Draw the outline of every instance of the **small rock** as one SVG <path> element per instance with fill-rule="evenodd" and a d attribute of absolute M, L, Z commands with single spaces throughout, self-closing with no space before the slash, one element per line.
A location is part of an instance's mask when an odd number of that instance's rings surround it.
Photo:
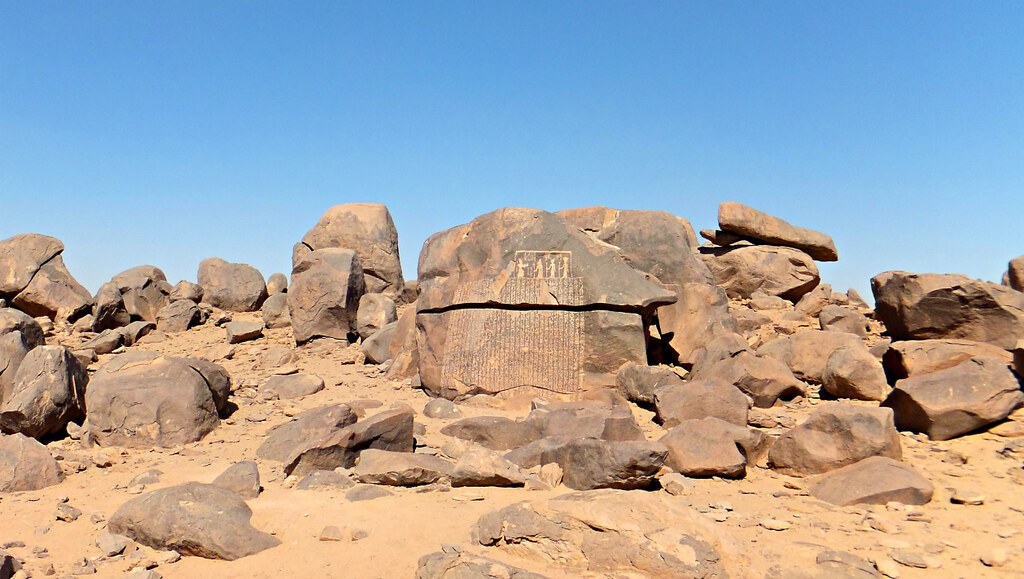
<path fill-rule="evenodd" d="M 898 549 L 890 552 L 890 557 L 895 561 L 900 564 L 908 567 L 925 569 L 929 567 L 928 563 L 921 554 L 915 552 Z"/>
<path fill-rule="evenodd" d="M 234 344 L 258 338 L 262 336 L 264 326 L 262 322 L 254 321 L 232 321 L 225 325 L 226 332 L 229 343 Z"/>
<path fill-rule="evenodd" d="M 323 528 L 319 536 L 319 540 L 325 542 L 329 541 L 336 542 L 346 541 L 345 533 L 339 527 L 332 525 Z"/>
<path fill-rule="evenodd" d="M 56 515 L 56 519 L 62 521 L 69 522 L 73 522 L 79 518 L 82 514 L 81 510 L 68 504 L 61 504 L 57 506 Z"/>
<path fill-rule="evenodd" d="M 1008 554 L 1006 550 L 1001 548 L 997 548 L 979 558 L 985 566 L 992 567 L 1003 567 L 1008 561 Z"/>
<path fill-rule="evenodd" d="M 892 579 L 898 579 L 901 575 L 898 564 L 891 559 L 879 557 L 875 562 L 875 568 L 883 575 Z"/>
<path fill-rule="evenodd" d="M 113 557 L 119 555 L 124 552 L 130 542 L 128 537 L 108 532 L 104 532 L 97 536 L 95 540 L 95 544 L 106 557 Z"/>
<path fill-rule="evenodd" d="M 777 519 L 764 519 L 759 522 L 760 526 L 766 529 L 774 531 L 784 531 L 791 528 L 791 523 Z"/>
<path fill-rule="evenodd" d="M 462 413 L 453 402 L 442 398 L 435 398 L 428 402 L 424 407 L 423 414 L 429 418 L 442 419 L 452 419 L 461 417 Z"/>
<path fill-rule="evenodd" d="M 376 499 L 395 495 L 390 491 L 375 485 L 359 485 L 347 492 L 345 498 L 351 502 L 355 502 Z"/>
<path fill-rule="evenodd" d="M 955 504 L 970 505 L 983 505 L 985 501 L 985 496 L 969 490 L 964 490 L 956 489 L 950 499 L 951 502 Z"/>

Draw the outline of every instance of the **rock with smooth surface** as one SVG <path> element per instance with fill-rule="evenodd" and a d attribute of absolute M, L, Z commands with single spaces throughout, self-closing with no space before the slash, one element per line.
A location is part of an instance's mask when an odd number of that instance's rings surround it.
<path fill-rule="evenodd" d="M 192 327 L 199 325 L 201 318 L 201 313 L 196 303 L 187 299 L 180 299 L 172 302 L 158 311 L 156 315 L 156 319 L 157 329 L 165 332 L 176 333 L 185 331 Z"/>
<path fill-rule="evenodd" d="M 64 473 L 47 448 L 35 440 L 20 434 L 0 434 L 0 493 L 28 491 L 41 489 L 58 484 L 64 480 Z"/>
<path fill-rule="evenodd" d="M 0 297 L 13 297 L 26 288 L 43 265 L 63 252 L 65 246 L 58 239 L 45 235 L 31 233 L 17 235 L 0 241 Z"/>
<path fill-rule="evenodd" d="M 394 322 L 386 325 L 363 340 L 360 345 L 360 349 L 369 363 L 380 364 L 389 359 L 391 343 L 395 333 L 398 323 Z"/>
<path fill-rule="evenodd" d="M 197 304 L 203 301 L 204 290 L 201 285 L 184 280 L 180 280 L 174 287 L 169 297 L 171 301 L 183 300 L 187 300 Z"/>
<path fill-rule="evenodd" d="M 288 299 L 286 293 L 278 293 L 272 295 L 266 299 L 261 307 L 261 315 L 264 325 L 269 329 L 275 329 L 291 327 L 291 320 L 288 307 Z"/>
<path fill-rule="evenodd" d="M 308 410 L 300 413 L 292 420 L 268 431 L 266 438 L 256 452 L 256 457 L 279 462 L 284 462 L 298 449 L 312 441 L 324 437 L 356 422 L 358 417 L 349 405 L 337 404 Z"/>
<path fill-rule="evenodd" d="M 302 476 L 314 470 L 332 470 L 339 467 L 350 468 L 354 465 L 361 452 L 367 449 L 373 449 L 397 452 L 411 453 L 414 448 L 413 413 L 409 408 L 384 411 L 310 441 L 294 449 L 285 462 L 285 473 L 289 475 Z"/>
<path fill-rule="evenodd" d="M 507 487 L 522 486 L 526 480 L 519 467 L 495 452 L 478 445 L 473 445 L 461 455 L 451 471 L 451 479 L 453 487 L 470 486 L 488 486 Z"/>
<path fill-rule="evenodd" d="M 219 258 L 214 257 L 205 259 L 200 263 L 197 278 L 198 283 L 203 289 L 203 300 L 215 307 L 232 312 L 249 312 L 258 311 L 264 300 L 268 297 L 265 280 L 260 272 L 249 264 L 231 263 Z"/>
<path fill-rule="evenodd" d="M 259 470 L 255 461 L 248 460 L 235 463 L 215 478 L 212 484 L 230 491 L 245 499 L 256 498 L 260 493 L 261 487 Z"/>
<path fill-rule="evenodd" d="M 359 335 L 364 340 L 382 328 L 389 324 L 397 321 L 397 311 L 395 303 L 392 299 L 383 294 L 375 293 L 368 293 L 361 296 L 357 310 L 356 331 Z"/>
<path fill-rule="evenodd" d="M 268 296 L 271 296 L 287 292 L 288 284 L 288 278 L 282 273 L 278 272 L 271 275 L 267 280 L 266 288 L 267 287 Z"/>
<path fill-rule="evenodd" d="M 11 396 L 15 385 L 15 376 L 22 361 L 31 350 L 45 343 L 45 337 L 41 327 L 32 317 L 16 309 L 10 308 L 0 308 L 0 403 Z"/>
<path fill-rule="evenodd" d="M 784 434 L 772 445 L 769 454 L 770 467 L 780 472 L 795 476 L 824 473 L 856 462 L 872 456 L 883 456 L 898 460 L 903 458 L 899 435 L 894 425 L 892 411 L 887 408 L 875 408 L 858 406 L 837 402 L 831 402 L 820 405 L 807 420 Z"/>
<path fill-rule="evenodd" d="M 809 489 L 811 495 L 820 500 L 840 506 L 848 506 L 856 504 L 869 504 L 884 505 L 893 501 L 908 505 L 925 505 L 933 498 L 934 486 L 913 468 L 905 463 L 886 457 L 874 456 L 832 471 L 819 477 L 812 482 Z"/>
<path fill-rule="evenodd" d="M 92 311 L 93 302 L 91 293 L 79 283 L 66 268 L 62 257 L 58 255 L 43 264 L 33 276 L 29 284 L 12 299 L 12 305 L 33 317 L 45 316 L 53 320 L 57 319 L 73 321 Z"/>
<path fill-rule="evenodd" d="M 783 220 L 736 202 L 722 202 L 719 207 L 718 216 L 719 226 L 722 230 L 762 241 L 769 244 L 786 246 L 799 249 L 818 261 L 838 261 L 838 255 L 832 238 L 824 233 L 792 225 Z"/>
<path fill-rule="evenodd" d="M 840 348 L 847 348 L 856 351 L 868 351 L 862 340 L 855 335 L 843 332 L 830 332 L 808 329 L 797 331 L 790 335 L 777 338 L 766 343 L 757 349 L 757 354 L 761 356 L 775 358 L 788 366 L 796 377 L 814 383 L 822 383 L 826 363 L 833 352 Z"/>
<path fill-rule="evenodd" d="M 1008 285 L 1012 288 L 1018 291 L 1024 292 L 1024 254 L 1011 260 L 1008 265 L 1007 277 Z"/>
<path fill-rule="evenodd" d="M 275 395 L 280 399 L 295 399 L 317 393 L 324 389 L 324 380 L 316 375 L 298 373 L 285 375 L 275 375 L 270 377 L 262 390 Z"/>
<path fill-rule="evenodd" d="M 14 377 L 13 390 L 4 396 L 0 409 L 0 429 L 7 433 L 21 433 L 34 439 L 61 432 L 70 420 L 80 420 L 84 415 L 84 399 L 89 377 L 85 368 L 66 347 L 58 345 L 42 345 L 31 350 L 21 362 Z"/>
<path fill-rule="evenodd" d="M 884 400 L 890 391 L 882 365 L 865 347 L 848 348 L 842 347 L 832 352 L 827 359 L 822 375 L 822 386 L 825 391 L 838 398 L 878 401 Z"/>
<path fill-rule="evenodd" d="M 712 377 L 705 379 L 698 378 L 679 382 L 673 385 L 657 390 L 654 395 L 654 402 L 656 413 L 656 420 L 666 428 L 672 428 L 687 420 L 712 417 L 741 426 L 746 426 L 750 402 L 745 394 L 734 385 L 721 379 Z"/>
<path fill-rule="evenodd" d="M 788 367 L 778 360 L 766 356 L 762 357 L 749 352 L 740 352 L 734 356 L 726 358 L 709 365 L 702 365 L 692 373 L 692 379 L 700 379 L 721 381 L 734 386 L 751 398 L 753 405 L 760 408 L 772 407 L 780 399 L 786 400 L 806 395 L 806 385 L 795 377 Z"/>
<path fill-rule="evenodd" d="M 295 340 L 298 345 L 315 338 L 324 337 L 347 341 L 355 332 L 359 301 L 365 290 L 363 269 L 355 250 L 331 248 L 308 252 L 294 265 L 287 300 Z"/>
<path fill-rule="evenodd" d="M 182 554 L 214 559 L 236 560 L 279 545 L 280 540 L 253 527 L 250 522 L 252 511 L 237 494 L 218 486 L 189 482 L 184 484 L 145 493 L 121 505 L 110 518 L 107 526 L 111 532 L 127 536 L 139 543 L 158 550 L 175 550 Z"/>
<path fill-rule="evenodd" d="M 742 478 L 746 473 L 747 458 L 740 451 L 734 436 L 733 429 L 734 425 L 715 418 L 683 420 L 657 441 L 668 449 L 666 464 L 677 472 L 689 477 L 702 477 L 719 476 L 727 478 Z"/>
<path fill-rule="evenodd" d="M 990 344 L 965 340 L 927 339 L 892 342 L 883 356 L 883 364 L 887 375 L 894 382 L 901 379 L 920 374 L 925 374 L 953 367 L 972 358 L 996 358 L 1011 364 L 1012 354 L 1001 348 Z"/>
<path fill-rule="evenodd" d="M 882 405 L 893 410 L 897 429 L 927 434 L 933 440 L 948 440 L 971 432 L 1003 419 L 1024 402 L 1020 382 L 1003 360 L 995 358 L 972 358 L 952 367 L 925 374 L 916 374 L 897 383 Z"/>
<path fill-rule="evenodd" d="M 1024 293 L 996 284 L 974 280 L 960 274 L 916 274 L 899 271 L 890 271 L 875 276 L 871 281 L 876 303 L 876 318 L 884 324 L 889 335 L 896 340 L 921 339 L 960 339 L 988 343 L 1010 351 L 1024 336 Z"/>
<path fill-rule="evenodd" d="M 453 463 L 435 456 L 410 452 L 399 452 L 374 449 L 366 449 L 359 454 L 358 464 L 353 468 L 353 473 L 358 480 L 363 483 L 393 486 L 419 486 L 444 481 L 450 481 L 453 467 Z"/>
<path fill-rule="evenodd" d="M 753 245 L 752 246 L 700 247 L 700 255 L 712 273 L 716 284 L 724 289 L 730 298 L 748 298 L 755 292 L 759 291 L 771 296 L 776 296 L 795 302 L 820 283 L 819 272 L 811 257 L 797 249 L 785 247 Z"/>
<path fill-rule="evenodd" d="M 235 320 L 225 324 L 225 329 L 227 337 L 229 343 L 234 344 L 256 339 L 262 337 L 264 326 L 262 322 L 256 321 Z"/>

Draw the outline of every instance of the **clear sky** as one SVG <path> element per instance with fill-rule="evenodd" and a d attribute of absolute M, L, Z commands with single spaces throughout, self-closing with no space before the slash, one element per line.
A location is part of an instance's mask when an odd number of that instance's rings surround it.
<path fill-rule="evenodd" d="M 291 248 L 331 205 L 359 201 L 385 203 L 397 223 L 406 278 L 414 278 L 419 249 L 428 236 L 505 205 L 553 210 L 590 205 L 664 210 L 689 219 L 697 229 L 715 227 L 718 202 L 736 200 L 833 236 L 841 261 L 821 266 L 823 280 L 842 290 L 852 286 L 867 297 L 869 277 L 883 271 L 956 272 L 998 282 L 1009 259 L 1024 253 L 1024 3 L 1017 1 L 588 2 L 550 1 L 468 2 L 44 1 L 0 0 L 0 239 L 21 232 L 42 232 L 62 239 L 69 270 L 92 291 L 118 271 L 147 262 L 163 268 L 170 280 L 195 279 L 199 260 L 212 256 L 253 264 L 265 274 L 290 271 Z"/>

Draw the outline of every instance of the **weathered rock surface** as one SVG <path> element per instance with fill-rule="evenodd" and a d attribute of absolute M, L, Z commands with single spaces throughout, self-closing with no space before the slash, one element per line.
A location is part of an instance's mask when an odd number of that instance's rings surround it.
<path fill-rule="evenodd" d="M 45 343 L 45 338 L 41 327 L 32 317 L 18 310 L 11 308 L 0 308 L 0 404 L 11 396 L 15 385 L 15 376 L 22 361 L 31 350 Z"/>
<path fill-rule="evenodd" d="M 182 554 L 214 559 L 235 560 L 280 545 L 280 540 L 253 527 L 250 522 L 252 511 L 237 494 L 217 486 L 190 482 L 185 484 L 149 492 L 130 500 L 117 509 L 107 524 L 111 532 L 122 534 L 141 544 L 160 550 L 175 550 Z"/>
<path fill-rule="evenodd" d="M 301 344 L 318 337 L 327 337 L 347 341 L 355 332 L 359 301 L 365 290 L 363 269 L 355 250 L 331 248 L 305 253 L 294 266 L 287 301 L 296 343 Z"/>
<path fill-rule="evenodd" d="M 683 379 L 671 368 L 667 366 L 650 366 L 646 364 L 627 364 L 620 369 L 616 377 L 616 389 L 628 400 L 642 404 L 654 404 L 656 399 L 655 394 L 660 389 L 682 383 Z"/>
<path fill-rule="evenodd" d="M 287 292 L 288 284 L 288 278 L 282 273 L 278 272 L 271 275 L 267 280 L 267 291 L 269 296 L 273 296 L 279 294 Z"/>
<path fill-rule="evenodd" d="M 668 449 L 667 465 L 677 472 L 690 477 L 701 477 L 720 476 L 728 478 L 742 478 L 746 473 L 747 458 L 740 451 L 734 436 L 733 424 L 714 418 L 683 420 L 657 441 Z"/>
<path fill-rule="evenodd" d="M 225 324 L 226 335 L 229 343 L 234 344 L 256 339 L 262 336 L 264 327 L 263 323 L 258 321 L 235 320 Z"/>
<path fill-rule="evenodd" d="M 364 339 L 360 345 L 360 350 L 365 356 L 367 361 L 374 364 L 379 364 L 384 362 L 389 358 L 391 347 L 391 343 L 398 324 L 397 321 L 388 324 Z"/>
<path fill-rule="evenodd" d="M 166 274 L 158 267 L 151 265 L 140 265 L 128 269 L 112 277 L 111 282 L 120 287 L 122 287 L 127 284 L 129 280 L 136 278 L 143 278 L 158 282 L 160 281 L 167 282 Z"/>
<path fill-rule="evenodd" d="M 504 579 L 546 579 L 546 577 L 494 559 L 479 556 L 460 551 L 451 553 L 443 552 L 437 552 L 425 555 L 419 559 L 415 579 L 466 579 L 478 577 L 500 577 Z"/>
<path fill-rule="evenodd" d="M 0 296 L 7 297 L 13 297 L 26 288 L 43 265 L 63 252 L 65 246 L 58 239 L 48 236 L 30 233 L 17 235 L 0 241 Z"/>
<path fill-rule="evenodd" d="M 90 313 L 93 305 L 92 296 L 89 291 L 76 281 L 67 269 L 61 256 L 57 255 L 45 263 L 36 271 L 28 285 L 11 300 L 13 305 L 33 317 L 44 316 L 54 319 L 73 321 L 86 314 Z"/>
<path fill-rule="evenodd" d="M 723 288 L 730 298 L 748 298 L 755 292 L 759 291 L 771 296 L 777 296 L 795 302 L 820 283 L 818 270 L 811 257 L 797 249 L 785 247 L 750 245 L 752 246 L 700 247 L 700 255 L 712 273 L 716 284 Z"/>
<path fill-rule="evenodd" d="M 932 484 L 909 465 L 889 457 L 876 456 L 870 457 L 820 476 L 811 483 L 810 494 L 816 498 L 840 506 L 847 506 L 857 504 L 874 504 L 883 505 L 893 501 L 909 505 L 925 505 L 932 499 L 934 488 Z"/>
<path fill-rule="evenodd" d="M 201 318 L 201 313 L 196 302 L 186 299 L 180 299 L 171 303 L 157 311 L 156 318 L 157 329 L 166 332 L 183 332 L 194 326 L 199 325 Z"/>
<path fill-rule="evenodd" d="M 360 337 L 364 340 L 385 326 L 397 320 L 397 309 L 394 301 L 385 295 L 377 293 L 369 294 L 361 295 L 357 311 L 356 330 Z"/>
<path fill-rule="evenodd" d="M 7 435 L 0 433 L 0 492 L 16 492 L 36 490 L 59 484 L 64 478 L 63 472 L 47 448 L 35 440 L 20 434 Z"/>
<path fill-rule="evenodd" d="M 884 324 L 889 335 L 896 339 L 961 339 L 988 343 L 1010 351 L 1024 337 L 1024 294 L 1001 285 L 974 280 L 960 274 L 916 274 L 898 271 L 890 271 L 875 276 L 871 281 L 876 303 L 876 317 Z"/>
<path fill-rule="evenodd" d="M 676 299 L 674 293 L 661 288 L 631 267 L 613 247 L 602 243 L 553 214 L 531 209 L 507 208 L 479 217 L 470 223 L 436 234 L 426 241 L 420 257 L 420 295 L 416 302 L 420 377 L 424 388 L 433 395 L 452 399 L 478 393 L 498 393 L 525 387 L 564 393 L 578 392 L 585 385 L 613 385 L 616 372 L 626 363 L 646 361 L 645 316 Z"/>
<path fill-rule="evenodd" d="M 825 391 L 838 398 L 880 401 L 885 399 L 890 390 L 882 365 L 865 346 L 851 348 L 843 347 L 835 350 L 828 356 L 822 375 L 822 386 Z"/>
<path fill-rule="evenodd" d="M 1004 418 L 1024 401 L 1020 383 L 1003 360 L 994 358 L 973 358 L 952 367 L 925 374 L 917 374 L 899 381 L 881 406 L 892 408 L 898 429 L 925 433 L 933 440 L 947 440 L 981 428 Z"/>
<path fill-rule="evenodd" d="M 291 320 L 288 305 L 288 297 L 286 293 L 277 293 L 272 295 L 265 301 L 261 307 L 261 315 L 265 326 L 269 329 L 275 329 L 289 327 L 291 326 Z"/>
<path fill-rule="evenodd" d="M 235 312 L 256 312 L 268 296 L 265 281 L 261 273 L 255 268 L 247 264 L 231 263 L 219 258 L 214 257 L 205 259 L 199 265 L 197 280 L 204 292 L 204 301 L 218 308 Z"/>
<path fill-rule="evenodd" d="M 859 337 L 843 332 L 829 332 L 817 330 L 800 330 L 790 335 L 780 337 L 766 343 L 756 350 L 758 355 L 777 359 L 789 367 L 796 377 L 813 383 L 822 383 L 826 364 L 833 352 L 840 348 L 845 348 L 853 350 L 867 352 L 867 348 Z"/>
<path fill-rule="evenodd" d="M 788 399 L 806 395 L 806 385 L 795 377 L 785 364 L 771 357 L 763 357 L 745 351 L 713 363 L 696 366 L 692 379 L 707 379 L 725 382 L 734 386 L 751 398 L 753 405 L 757 407 L 766 408 L 773 406 L 779 399 Z"/>
<path fill-rule="evenodd" d="M 658 390 L 654 394 L 656 414 L 656 420 L 666 428 L 671 428 L 687 420 L 712 417 L 741 426 L 746 426 L 750 402 L 745 394 L 734 385 L 719 378 L 711 378 L 705 379 L 697 378 L 677 383 Z"/>
<path fill-rule="evenodd" d="M 91 380 L 85 397 L 90 430 L 100 444 L 142 448 L 155 446 L 168 447 L 197 441 L 214 429 L 219 423 L 218 413 L 226 402 L 226 393 L 213 391 L 224 387 L 224 380 L 212 380 L 212 385 L 197 367 L 201 364 L 216 365 L 200 360 L 166 358 L 150 352 L 132 351 L 117 356 L 101 366 Z"/>
<path fill-rule="evenodd" d="M 125 276 L 128 272 L 115 277 L 111 283 L 115 283 L 122 295 L 124 308 L 133 320 L 141 320 L 155 323 L 157 319 L 157 313 L 164 307 L 170 303 L 170 295 L 173 291 L 173 287 L 163 278 L 163 272 L 157 271 L 149 274 L 155 277 L 146 277 L 141 275 Z M 144 273 L 140 269 L 139 273 Z M 139 266 L 145 268 L 148 266 Z"/>
<path fill-rule="evenodd" d="M 231 491 L 244 499 L 255 498 L 259 495 L 261 488 L 260 475 L 256 461 L 247 460 L 235 463 L 215 478 L 212 485 Z"/>
<path fill-rule="evenodd" d="M 324 380 L 318 376 L 307 374 L 297 373 L 299 374 L 279 375 L 271 376 L 263 388 L 266 392 L 276 395 L 280 399 L 293 399 L 317 393 L 324 389 Z"/>
<path fill-rule="evenodd" d="M 625 489 L 642 489 L 650 486 L 659 470 L 665 463 L 668 453 L 667 449 L 661 444 L 645 441 L 607 441 L 594 438 L 571 439 L 541 453 L 541 464 L 556 463 L 563 469 L 563 482 L 567 487 L 578 490 L 606 488 Z"/>
<path fill-rule="evenodd" d="M 695 362 L 696 353 L 717 336 L 738 331 L 737 321 L 729 311 L 727 294 L 723 288 L 703 283 L 690 283 L 679 286 L 666 286 L 676 292 L 678 298 L 675 303 L 658 307 L 658 328 L 661 334 L 661 338 L 667 345 L 671 355 L 675 357 L 681 365 L 687 366 Z"/>
<path fill-rule="evenodd" d="M 302 476 L 314 470 L 332 470 L 339 467 L 351 468 L 362 451 L 369 449 L 411 453 L 414 447 L 413 422 L 413 411 L 406 409 L 384 411 L 310 441 L 295 449 L 285 461 L 285 473 L 289 475 Z"/>
<path fill-rule="evenodd" d="M 125 326 L 131 321 L 131 317 L 125 306 L 121 291 L 115 283 L 109 282 L 101 286 L 94 298 L 92 331 L 100 332 Z"/>
<path fill-rule="evenodd" d="M 22 361 L 14 377 L 13 390 L 3 397 L 3 402 L 0 406 L 0 429 L 7 433 L 20 433 L 36 438 L 61 432 L 70 420 L 83 417 L 84 403 L 88 374 L 86 370 L 66 347 L 57 345 L 43 345 L 30 350 Z"/>
<path fill-rule="evenodd" d="M 184 300 L 188 300 L 197 304 L 203 301 L 204 294 L 204 290 L 201 285 L 184 280 L 180 280 L 174 287 L 169 297 L 171 301 Z"/>
<path fill-rule="evenodd" d="M 522 486 L 526 480 L 519 467 L 495 452 L 478 445 L 473 445 L 459 457 L 451 472 L 452 486 L 496 486 L 503 487 Z"/>
<path fill-rule="evenodd" d="M 404 281 L 399 252 L 397 231 L 387 207 L 381 204 L 365 203 L 351 203 L 331 207 L 293 250 L 293 268 L 311 251 L 326 249 L 348 249 L 355 252 L 366 276 L 365 286 L 368 293 L 384 293 L 395 299 L 401 295 Z"/>
<path fill-rule="evenodd" d="M 1024 254 L 1011 260 L 1008 265 L 1007 276 L 1008 285 L 1012 288 L 1018 291 L 1024 292 Z"/>
<path fill-rule="evenodd" d="M 772 468 L 786 474 L 802 476 L 827 472 L 856 462 L 872 456 L 885 456 L 899 461 L 903 456 L 898 433 L 894 427 L 892 410 L 885 408 L 872 408 L 833 402 L 821 405 L 806 421 L 782 435 L 771 447 L 769 459 Z"/>
<path fill-rule="evenodd" d="M 481 545 L 496 548 L 511 555 L 530 558 L 544 564 L 556 559 L 571 571 L 582 575 L 628 573 L 656 577 L 741 577 L 745 574 L 738 550 L 732 540 L 709 521 L 669 496 L 659 493 L 632 493 L 620 491 L 589 491 L 515 504 L 484 515 L 472 530 L 473 541 Z"/>
<path fill-rule="evenodd" d="M 824 331 L 838 331 L 850 333 L 862 337 L 868 336 L 870 329 L 870 322 L 864 314 L 852 307 L 829 304 L 823 307 L 818 315 L 820 329 Z"/>
<path fill-rule="evenodd" d="M 312 441 L 324 437 L 357 421 L 357 415 L 348 405 L 340 404 L 308 410 L 299 414 L 291 421 L 269 430 L 266 439 L 256 451 L 257 457 L 284 463 L 297 450 Z"/>
<path fill-rule="evenodd" d="M 393 486 L 417 486 L 450 480 L 454 464 L 436 456 L 407 452 L 398 452 L 373 449 L 366 449 L 361 452 L 353 473 L 360 482 Z"/>
<path fill-rule="evenodd" d="M 985 343 L 966 340 L 925 339 L 893 342 L 883 356 L 883 364 L 887 375 L 892 382 L 915 375 L 929 373 L 953 367 L 971 358 L 994 358 L 1010 363 L 1012 358 L 1011 353 L 997 346 Z"/>
<path fill-rule="evenodd" d="M 833 240 L 826 234 L 812 230 L 794 226 L 783 220 L 736 202 L 722 202 L 719 207 L 718 218 L 720 229 L 771 244 L 792 247 L 802 251 L 819 261 L 838 261 L 838 255 Z"/>

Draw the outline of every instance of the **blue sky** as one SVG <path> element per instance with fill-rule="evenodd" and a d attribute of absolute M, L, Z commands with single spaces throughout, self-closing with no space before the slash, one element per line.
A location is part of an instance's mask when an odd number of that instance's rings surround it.
<path fill-rule="evenodd" d="M 1024 4 L 1017 2 L 596 2 L 110 2 L 0 1 L 0 238 L 32 230 L 64 240 L 67 266 L 91 291 L 122 269 L 146 262 L 160 266 L 172 281 L 195 278 L 199 260 L 212 256 L 250 263 L 265 273 L 289 272 L 291 248 L 329 206 L 358 200 L 388 204 L 398 227 L 406 278 L 414 278 L 417 255 L 425 237 L 502 206 L 528 206 L 551 210 L 590 205 L 663 210 L 688 218 L 697 229 L 715 227 L 718 202 L 733 199 L 834 236 L 841 261 L 821 266 L 824 281 L 866 294 L 870 277 L 883 271 L 957 272 L 998 282 L 1008 260 L 1024 252 Z"/>

